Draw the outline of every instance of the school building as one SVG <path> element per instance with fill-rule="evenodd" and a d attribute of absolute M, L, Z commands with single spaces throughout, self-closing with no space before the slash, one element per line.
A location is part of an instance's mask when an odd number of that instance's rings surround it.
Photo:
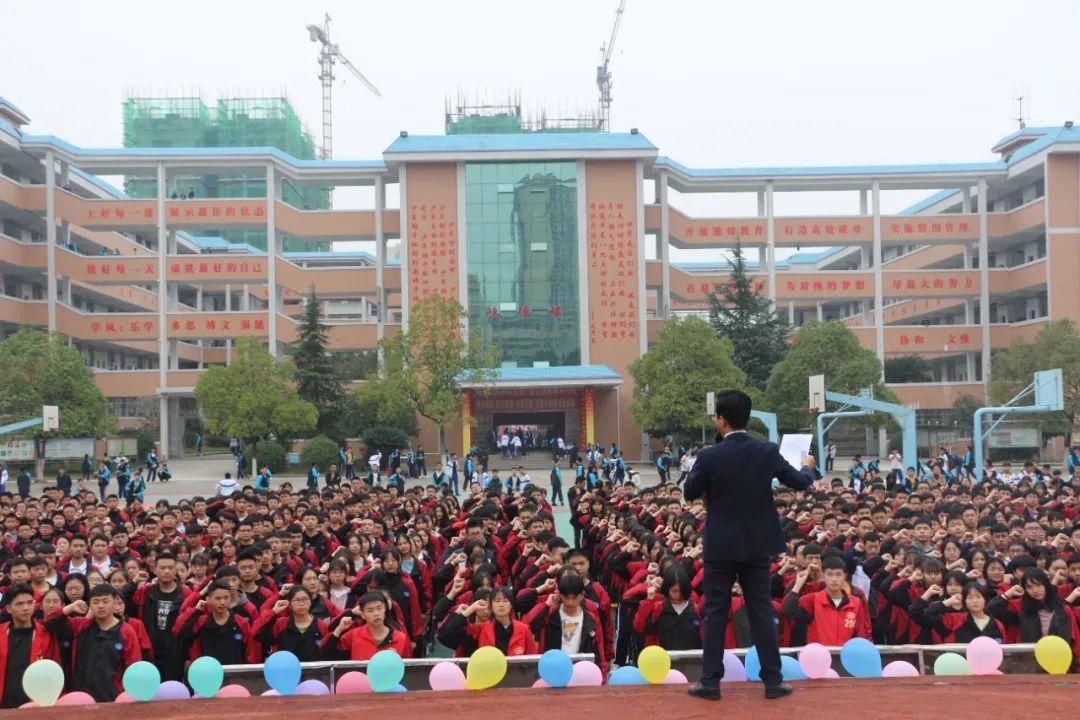
<path fill-rule="evenodd" d="M 462 412 L 477 422 L 448 432 L 451 449 L 484 442 L 501 426 L 538 425 L 573 442 L 617 442 L 631 459 L 646 454 L 646 440 L 629 413 L 634 383 L 627 370 L 671 316 L 707 312 L 707 292 L 729 280 L 726 252 L 741 242 L 760 287 L 797 326 L 812 319 L 843 321 L 883 360 L 913 354 L 930 361 L 933 381 L 890 385 L 905 403 L 916 405 L 929 425 L 963 393 L 984 397 L 992 351 L 1031 339 L 1048 320 L 1080 317 L 1080 135 L 1072 125 L 1022 128 L 993 144 L 991 161 L 955 164 L 734 168 L 700 168 L 665 157 L 642 132 L 510 132 L 473 134 L 451 125 L 444 136 L 402 134 L 376 160 L 308 160 L 268 147 L 156 147 L 88 148 L 28 129 L 30 118 L 9 101 L 0 100 L 0 337 L 27 322 L 65 334 L 82 353 L 118 417 L 131 423 L 157 403 L 164 453 L 180 453 L 181 416 L 191 410 L 193 388 L 202 369 L 229 361 L 233 339 L 257 336 L 278 356 L 295 337 L 304 294 L 313 286 L 326 313 L 333 351 L 370 348 L 408 323 L 410 303 L 434 293 L 461 301 L 470 322 L 501 350 L 503 365 L 491 385 L 469 391 Z M 797 215 L 782 212 L 787 199 L 804 192 L 829 193 L 850 205 L 845 213 Z M 370 207 L 343 209 L 302 203 L 309 190 L 360 185 Z M 205 197 L 188 191 L 190 178 L 246 178 L 229 197 Z M 735 216 L 698 217 L 687 209 L 701 195 L 746 203 Z M 926 200 L 892 215 L 882 210 L 884 196 L 910 190 L 926 191 Z M 138 178 L 138 198 L 101 178 Z M 342 241 L 359 241 L 372 251 L 333 252 Z M 425 426 L 421 443 L 436 447 L 435 428 Z M 239 230 L 259 241 L 230 242 Z"/>

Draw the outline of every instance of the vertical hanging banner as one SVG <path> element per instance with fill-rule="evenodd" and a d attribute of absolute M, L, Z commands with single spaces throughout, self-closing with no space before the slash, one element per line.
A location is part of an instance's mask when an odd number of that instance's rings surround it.
<path fill-rule="evenodd" d="M 472 394 L 472 390 L 465 390 L 462 399 L 462 457 L 466 457 L 471 449 L 471 434 Z"/>
<path fill-rule="evenodd" d="M 595 427 L 594 416 L 595 400 L 593 388 L 585 388 L 583 392 L 583 414 L 585 430 L 584 435 L 586 444 L 591 445 L 595 442 Z"/>

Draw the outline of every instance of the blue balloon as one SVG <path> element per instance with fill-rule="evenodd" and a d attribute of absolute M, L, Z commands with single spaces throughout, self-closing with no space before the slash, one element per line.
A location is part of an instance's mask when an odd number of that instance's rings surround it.
<path fill-rule="evenodd" d="M 747 680 L 752 681 L 761 681 L 760 675 L 761 665 L 756 646 L 752 646 L 748 651 L 744 659 L 744 664 Z"/>
<path fill-rule="evenodd" d="M 842 665 L 846 672 L 854 677 L 871 678 L 882 676 L 882 667 L 880 654 L 874 644 L 863 638 L 853 638 L 845 643 L 841 648 L 840 657 Z"/>
<path fill-rule="evenodd" d="M 538 665 L 538 671 L 541 679 L 554 688 L 566 687 L 572 678 L 573 670 L 573 662 L 569 655 L 561 650 L 549 650 L 542 655 Z M 639 671 L 637 676 L 641 677 Z M 636 668 L 631 668 L 636 671 Z"/>
<path fill-rule="evenodd" d="M 407 688 L 399 683 L 386 692 L 398 693 L 407 692 Z"/>
<path fill-rule="evenodd" d="M 638 668 L 633 666 L 624 666 L 619 668 L 611 674 L 608 680 L 608 685 L 615 686 L 648 685 L 648 681 L 643 676 Z"/>
<path fill-rule="evenodd" d="M 404 676 L 405 664 L 401 657 L 394 650 L 384 650 L 375 654 L 368 663 L 367 674 L 369 681 L 374 692 L 387 692 L 394 691 L 395 686 L 399 685 Z"/>
<path fill-rule="evenodd" d="M 797 680 L 804 680 L 809 679 L 796 658 L 791 656 L 781 656 L 781 668 L 784 681 Z"/>
<path fill-rule="evenodd" d="M 288 651 L 278 651 L 269 656 L 264 665 L 264 678 L 269 686 L 282 696 L 292 695 L 300 683 L 301 673 L 300 663 L 296 655 Z"/>

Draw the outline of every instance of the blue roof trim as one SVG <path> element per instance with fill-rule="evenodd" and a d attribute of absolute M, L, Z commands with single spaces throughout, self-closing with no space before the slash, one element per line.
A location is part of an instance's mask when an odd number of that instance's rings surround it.
<path fill-rule="evenodd" d="M 749 177 L 788 177 L 810 175 L 835 176 L 839 177 L 859 175 L 894 175 L 959 172 L 998 172 L 1006 169 L 1006 164 L 1002 162 L 923 164 L 899 165 L 834 166 L 774 167 L 732 168 L 691 168 L 664 156 L 656 158 L 655 166 L 671 168 L 691 177 L 726 177 L 730 178 Z"/>
<path fill-rule="evenodd" d="M 959 190 L 949 189 L 943 189 L 916 203 L 900 211 L 899 215 L 912 215 L 927 209 L 931 206 L 951 196 L 959 193 Z"/>
<path fill-rule="evenodd" d="M 367 169 L 382 170 L 387 168 L 382 160 L 307 160 L 299 159 L 276 148 L 267 146 L 210 148 L 188 147 L 144 148 L 81 148 L 53 135 L 24 135 L 21 140 L 26 144 L 50 145 L 74 155 L 93 157 L 121 155 L 134 158 L 159 156 L 172 157 L 209 157 L 242 156 L 261 157 L 268 156 L 298 168 L 313 169 Z"/>
<path fill-rule="evenodd" d="M 22 132 L 8 121 L 0 118 L 0 129 L 5 131 L 17 138 L 21 140 L 22 138 Z"/>
<path fill-rule="evenodd" d="M 621 380 L 623 377 L 606 365 L 573 365 L 575 366 L 508 368 L 504 367 L 496 368 L 491 382 L 561 381 L 580 380 Z"/>
<path fill-rule="evenodd" d="M 69 166 L 70 171 L 97 187 L 116 199 L 130 199 L 128 195 L 119 189 L 95 175 L 83 171 L 76 167 Z"/>
<path fill-rule="evenodd" d="M 25 119 L 26 123 L 29 123 L 30 119 L 28 115 L 13 103 L 2 96 L 0 96 L 0 107 L 5 107 L 13 114 L 20 116 Z"/>
<path fill-rule="evenodd" d="M 597 133 L 540 133 L 441 135 L 410 135 L 398 138 L 383 152 L 387 154 L 535 151 L 568 151 L 623 150 L 654 151 L 658 149 L 641 133 Z"/>

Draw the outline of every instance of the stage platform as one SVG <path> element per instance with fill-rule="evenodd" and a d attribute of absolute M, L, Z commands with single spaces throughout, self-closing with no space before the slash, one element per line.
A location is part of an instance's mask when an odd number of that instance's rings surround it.
<path fill-rule="evenodd" d="M 903 679 L 804 681 L 794 683 L 797 692 L 791 697 L 766 702 L 761 683 L 732 683 L 723 685 L 724 698 L 719 704 L 687 697 L 684 686 L 604 687 L 563 689 L 499 689 L 477 692 L 445 692 L 417 691 L 404 694 L 202 700 L 153 703 L 151 708 L 141 704 L 97 705 L 78 708 L 79 717 L 115 720 L 142 720 L 150 715 L 155 720 L 282 720 L 325 720 L 332 717 L 399 717 L 414 720 L 503 717 L 518 720 L 549 720 L 560 717 L 587 717 L 597 720 L 713 720 L 719 717 L 752 717 L 756 720 L 784 720 L 854 715 L 875 720 L 909 720 L 913 717 L 939 715 L 955 720 L 985 720 L 987 713 L 1011 708 L 1027 717 L 1068 717 L 1074 715 L 1080 684 L 1079 676 L 1018 675 L 993 677 L 930 677 Z M 16 716 L 30 720 L 72 716 L 72 709 L 45 708 L 21 710 Z"/>

